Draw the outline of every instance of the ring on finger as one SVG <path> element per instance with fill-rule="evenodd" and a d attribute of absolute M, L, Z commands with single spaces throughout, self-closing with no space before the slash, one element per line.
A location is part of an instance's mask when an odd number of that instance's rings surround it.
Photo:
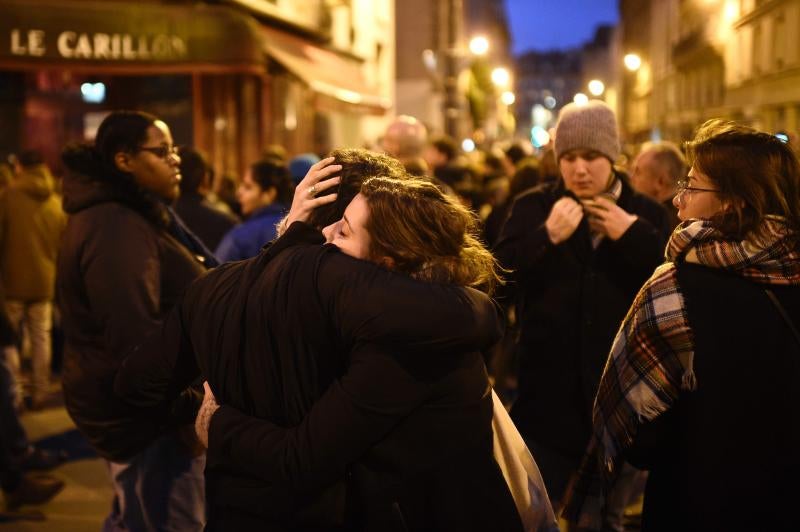
<path fill-rule="evenodd" d="M 309 188 L 309 195 L 312 197 L 316 196 L 317 190 L 316 185 L 317 184 L 313 185 Z"/>

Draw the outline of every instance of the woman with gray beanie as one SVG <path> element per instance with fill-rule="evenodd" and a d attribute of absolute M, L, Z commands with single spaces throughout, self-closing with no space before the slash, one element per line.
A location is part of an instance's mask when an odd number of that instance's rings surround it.
<path fill-rule="evenodd" d="M 663 260 L 663 250 L 669 231 L 667 214 L 663 207 L 632 190 L 626 176 L 612 166 L 620 151 L 616 117 L 604 102 L 592 101 L 584 105 L 570 104 L 562 109 L 556 129 L 555 151 L 561 178 L 557 182 L 544 184 L 519 196 L 495 246 L 496 258 L 511 272 L 502 298 L 506 305 L 516 304 L 521 333 L 518 345 L 519 361 L 519 396 L 510 414 L 537 460 L 554 505 L 558 504 L 590 438 L 592 406 L 603 367 L 617 329 L 640 286 Z"/>

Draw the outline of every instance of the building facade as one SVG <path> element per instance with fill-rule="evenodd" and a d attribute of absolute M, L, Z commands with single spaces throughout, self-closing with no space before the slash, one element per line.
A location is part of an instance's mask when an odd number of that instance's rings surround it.
<path fill-rule="evenodd" d="M 575 94 L 582 91 L 584 86 L 584 77 L 582 67 L 582 49 L 570 49 L 572 50 L 543 52 L 533 51 L 522 54 L 516 59 L 517 83 L 517 122 L 520 135 L 528 136 L 533 127 L 539 127 L 546 130 L 554 125 L 560 108 L 572 101 Z"/>
<path fill-rule="evenodd" d="M 152 0 L 95 2 L 80 0 L 5 0 L 0 3 L 0 29 L 5 45 L 0 50 L 0 103 L 7 125 L 0 134 L 0 152 L 11 153 L 26 149 L 40 149 L 55 168 L 59 168 L 58 153 L 67 142 L 91 139 L 100 121 L 111 109 L 134 108 L 154 113 L 170 124 L 177 143 L 192 145 L 206 152 L 218 173 L 240 175 L 243 168 L 257 159 L 267 144 L 282 144 L 290 154 L 308 151 L 323 153 L 334 146 L 360 146 L 373 139 L 384 126 L 392 107 L 394 58 L 393 1 L 239 0 L 197 2 Z"/>
<path fill-rule="evenodd" d="M 623 95 L 623 127 L 629 139 L 635 141 L 666 139 L 680 142 L 691 137 L 698 125 L 711 118 L 733 119 L 766 131 L 796 133 L 800 126 L 800 0 L 652 0 L 648 1 L 624 0 L 620 3 L 622 26 L 621 54 L 636 52 L 641 58 L 641 68 L 626 74 Z"/>
<path fill-rule="evenodd" d="M 467 97 L 470 91 L 471 72 L 477 61 L 485 65 L 486 69 L 501 66 L 511 69 L 510 35 L 502 0 L 405 0 L 396 4 L 396 26 L 397 42 L 396 99 L 397 113 L 414 116 L 419 119 L 434 133 L 442 133 L 448 129 L 445 117 L 455 118 L 457 136 L 471 136 L 476 128 Z M 470 38 L 481 35 L 489 41 L 488 54 L 479 58 L 470 54 L 468 46 Z"/>

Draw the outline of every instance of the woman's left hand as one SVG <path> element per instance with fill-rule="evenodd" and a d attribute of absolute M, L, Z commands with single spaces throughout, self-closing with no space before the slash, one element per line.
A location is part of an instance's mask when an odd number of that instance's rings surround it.
<path fill-rule="evenodd" d="M 324 195 L 319 194 L 340 183 L 340 176 L 329 177 L 342 169 L 341 165 L 331 164 L 336 160 L 332 157 L 328 157 L 311 166 L 307 174 L 295 189 L 294 195 L 290 211 L 284 222 L 286 228 L 296 221 L 306 221 L 313 210 L 318 207 L 335 201 L 337 197 L 336 193 Z"/>

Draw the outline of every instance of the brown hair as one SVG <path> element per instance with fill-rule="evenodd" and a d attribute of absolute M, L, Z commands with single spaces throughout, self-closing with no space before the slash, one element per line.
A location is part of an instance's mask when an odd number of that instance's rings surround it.
<path fill-rule="evenodd" d="M 692 166 L 707 176 L 717 186 L 720 199 L 731 206 L 711 220 L 726 238 L 744 239 L 751 232 L 759 240 L 764 237 L 762 221 L 766 215 L 777 215 L 785 218 L 796 239 L 800 240 L 800 165 L 795 154 L 788 146 L 772 135 L 729 121 L 714 119 L 703 124 L 697 131 L 694 139 L 687 143 L 687 153 Z"/>
<path fill-rule="evenodd" d="M 499 267 L 492 255 L 477 238 L 478 226 L 475 216 L 455 200 L 445 194 L 434 184 L 427 180 L 409 177 L 404 179 L 376 177 L 364 181 L 361 190 L 370 210 L 365 226 L 370 236 L 370 258 L 388 256 L 393 260 L 395 269 L 421 280 L 456 284 L 475 288 L 491 293 L 497 283 L 501 282 L 498 272 Z"/>
<path fill-rule="evenodd" d="M 334 164 L 342 165 L 342 169 L 338 174 L 341 178 L 339 185 L 326 190 L 319 195 L 321 196 L 337 192 L 337 199 L 332 203 L 320 206 L 312 211 L 307 222 L 311 225 L 320 229 L 334 223 L 341 218 L 347 206 L 358 193 L 365 179 L 375 176 L 401 177 L 405 175 L 405 171 L 401 163 L 396 159 L 387 155 L 363 149 L 336 149 L 328 155 L 335 158 Z"/>

